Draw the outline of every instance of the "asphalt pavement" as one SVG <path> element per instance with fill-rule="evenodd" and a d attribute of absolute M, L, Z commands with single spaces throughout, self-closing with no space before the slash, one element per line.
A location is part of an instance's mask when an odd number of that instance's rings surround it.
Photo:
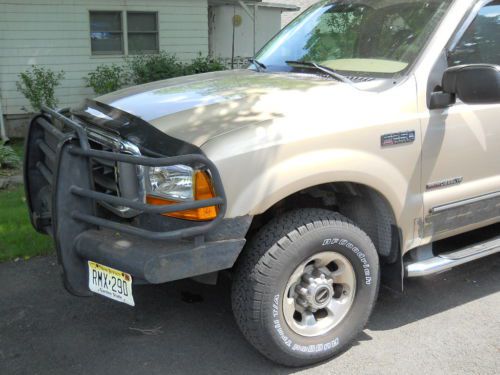
<path fill-rule="evenodd" d="M 398 293 L 383 287 L 374 314 L 367 327 L 350 349 L 330 361 L 304 369 L 291 369 L 275 365 L 258 354 L 241 336 L 231 314 L 228 281 L 215 286 L 202 285 L 191 281 L 183 281 L 157 286 L 137 286 L 134 290 L 136 304 L 134 308 L 99 297 L 83 298 L 72 297 L 62 288 L 54 256 L 0 264 L 0 374 L 72 374 L 296 374 L 500 374 L 500 253 L 439 275 L 407 281 L 405 293 Z"/>

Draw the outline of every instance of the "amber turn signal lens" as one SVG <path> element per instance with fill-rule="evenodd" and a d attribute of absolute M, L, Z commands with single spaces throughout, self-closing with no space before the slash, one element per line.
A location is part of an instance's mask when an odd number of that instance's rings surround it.
<path fill-rule="evenodd" d="M 166 216 L 195 221 L 206 221 L 216 219 L 218 211 L 218 206 L 209 206 L 196 209 L 168 213 L 162 214 Z M 215 194 L 208 173 L 203 171 L 197 171 L 194 178 L 195 182 L 195 190 L 194 194 L 195 200 L 204 200 L 214 198 Z M 153 205 L 168 205 L 180 203 L 180 202 L 148 195 L 146 199 L 147 203 Z"/>

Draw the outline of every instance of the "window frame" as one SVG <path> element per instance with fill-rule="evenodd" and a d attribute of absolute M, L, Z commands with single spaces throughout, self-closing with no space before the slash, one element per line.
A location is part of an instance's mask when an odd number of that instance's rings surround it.
<path fill-rule="evenodd" d="M 92 56 L 122 56 L 126 53 L 125 48 L 126 42 L 125 44 L 124 26 L 123 11 L 117 10 L 89 10 L 89 28 L 90 48 Z M 121 34 L 121 50 L 114 54 L 113 51 L 109 51 L 97 52 L 92 49 L 92 33 L 99 32 L 104 33 L 104 32 L 112 34 Z M 119 14 L 120 18 L 120 22 L 121 30 L 111 31 L 108 30 L 104 31 L 96 31 L 92 30 L 92 22 L 91 20 L 92 14 Z"/>
<path fill-rule="evenodd" d="M 444 46 L 441 50 L 434 63 L 431 70 L 427 74 L 427 79 L 425 107 L 428 110 L 435 111 L 440 109 L 430 109 L 430 99 L 432 94 L 436 88 L 441 86 L 444 73 L 449 67 L 449 60 L 451 52 L 455 49 L 458 44 L 470 26 L 474 21 L 478 15 L 481 9 L 491 3 L 495 2 L 497 0 L 477 0 L 470 5 L 466 14 L 462 18 Z"/>
<path fill-rule="evenodd" d="M 473 4 L 471 11 L 463 18 L 458 27 L 454 32 L 453 35 L 448 42 L 445 47 L 446 57 L 448 58 L 449 54 L 455 49 L 462 38 L 467 31 L 470 26 L 474 21 L 479 14 L 482 8 L 497 0 L 481 0 Z"/>
<path fill-rule="evenodd" d="M 493 3 L 497 2 L 499 0 L 481 0 L 474 4 L 470 13 L 462 20 L 460 25 L 455 31 L 454 35 L 450 39 L 446 46 L 445 50 L 446 54 L 447 66 L 450 67 L 449 60 L 452 53 L 456 48 L 470 27 L 479 15 L 482 9 L 488 6 Z"/>
<path fill-rule="evenodd" d="M 159 15 L 157 11 L 137 11 L 125 11 L 125 16 L 127 20 L 126 24 L 127 28 L 126 32 L 127 36 L 127 55 L 153 54 L 159 53 Z M 153 14 L 155 18 L 156 26 L 156 30 L 130 31 L 128 25 L 128 18 L 129 14 Z M 143 50 L 135 52 L 130 52 L 129 39 L 129 34 L 152 34 L 156 36 L 155 41 L 156 50 Z"/>
<path fill-rule="evenodd" d="M 90 56 L 94 58 L 129 56 L 134 56 L 144 54 L 158 54 L 160 51 L 160 35 L 159 12 L 158 10 L 147 11 L 137 10 L 109 9 L 88 9 L 89 40 Z M 104 31 L 106 32 L 116 34 L 121 34 L 121 51 L 114 53 L 112 51 L 98 52 L 94 51 L 92 47 L 92 33 L 97 31 L 93 31 L 91 25 L 91 17 L 93 13 L 120 13 L 121 31 Z M 151 30 L 139 31 L 129 31 L 128 24 L 128 13 L 143 14 L 154 14 L 156 22 L 156 31 Z M 131 52 L 129 46 L 129 34 L 152 34 L 156 35 L 156 50 L 140 50 Z"/>

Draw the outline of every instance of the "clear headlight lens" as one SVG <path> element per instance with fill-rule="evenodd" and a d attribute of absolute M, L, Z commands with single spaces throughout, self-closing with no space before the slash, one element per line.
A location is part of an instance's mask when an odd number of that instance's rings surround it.
<path fill-rule="evenodd" d="M 161 167 L 153 167 L 149 168 L 149 176 L 151 191 L 152 194 L 177 201 L 183 201 L 194 200 L 194 169 L 185 165 L 173 165 L 175 166 Z"/>
<path fill-rule="evenodd" d="M 149 168 L 149 180 L 150 184 L 146 198 L 146 202 L 151 205 L 165 206 L 187 201 L 197 201 L 210 199 L 216 196 L 212 183 L 210 173 L 203 170 L 197 170 L 185 165 L 176 165 L 165 167 L 153 167 Z M 164 213 L 162 215 L 188 220 L 199 221 L 206 221 L 215 219 L 217 217 L 219 210 L 218 206 L 208 206 L 204 207 Z"/>

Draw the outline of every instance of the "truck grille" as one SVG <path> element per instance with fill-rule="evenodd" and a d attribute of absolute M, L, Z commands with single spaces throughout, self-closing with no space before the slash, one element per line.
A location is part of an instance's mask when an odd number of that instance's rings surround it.
<path fill-rule="evenodd" d="M 145 202 L 143 174 L 142 172 L 143 168 L 135 165 L 98 158 L 90 158 L 94 188 L 95 191 L 140 202 Z M 113 152 L 121 152 L 139 156 L 140 152 L 130 144 L 126 144 L 122 141 L 109 134 L 104 133 L 88 127 L 89 141 L 91 148 L 98 151 Z M 140 212 L 124 206 L 114 205 L 104 202 L 99 202 L 99 204 L 119 216 L 125 218 L 129 218 L 138 215 Z"/>
<path fill-rule="evenodd" d="M 91 159 L 92 176 L 93 176 L 95 190 L 101 192 L 117 196 L 121 196 L 120 195 L 118 180 L 117 162 L 109 161 L 101 159 Z M 91 148 L 104 151 L 113 151 L 112 149 L 108 148 L 102 146 L 97 144 L 96 146 L 92 145 L 93 142 L 91 140 Z"/>

